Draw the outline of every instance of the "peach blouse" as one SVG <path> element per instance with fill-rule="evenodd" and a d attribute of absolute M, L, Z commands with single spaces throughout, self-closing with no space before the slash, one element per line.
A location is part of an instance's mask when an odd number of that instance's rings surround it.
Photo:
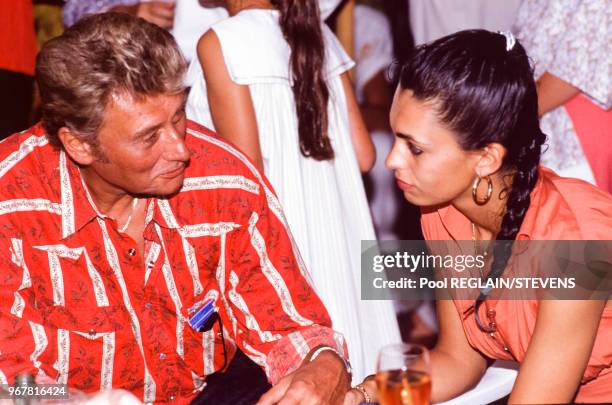
<path fill-rule="evenodd" d="M 560 177 L 548 169 L 541 167 L 537 184 L 531 194 L 531 202 L 517 237 L 520 240 L 612 240 L 612 195 L 580 180 Z M 488 307 L 496 310 L 497 331 L 491 334 L 480 331 L 473 316 L 464 317 L 464 313 L 474 301 L 454 300 L 455 305 L 462 319 L 463 326 L 470 345 L 488 357 L 496 359 L 523 361 L 536 324 L 538 301 L 487 300 Z M 612 307 L 607 306 L 603 312 L 593 349 L 575 399 L 578 402 L 612 402 Z M 451 205 L 422 214 L 422 228 L 426 240 L 471 240 L 471 221 Z M 481 308 L 481 319 L 486 319 L 484 304 Z"/>

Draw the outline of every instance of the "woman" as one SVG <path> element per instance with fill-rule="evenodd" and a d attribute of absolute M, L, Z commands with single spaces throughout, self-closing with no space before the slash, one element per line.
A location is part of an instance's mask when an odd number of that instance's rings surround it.
<path fill-rule="evenodd" d="M 331 32 L 320 21 L 317 0 L 227 0 L 226 5 L 231 17 L 216 24 L 199 40 L 198 57 L 190 66 L 188 77 L 191 87 L 187 107 L 188 117 L 216 130 L 219 134 L 239 147 L 270 180 L 282 204 L 290 228 L 317 291 L 330 313 L 334 326 L 347 340 L 355 379 L 367 375 L 366 367 L 373 368 L 377 349 L 386 343 L 400 340 L 391 302 L 360 302 L 360 241 L 375 239 L 371 220 L 360 174 L 372 166 L 374 159 L 373 145 L 361 120 L 347 74 L 352 64 Z"/>
<path fill-rule="evenodd" d="M 539 128 L 536 88 L 525 49 L 511 36 L 475 30 L 460 32 L 418 48 L 411 59 L 403 68 L 391 112 L 391 124 L 397 138 L 386 165 L 394 170 L 398 185 L 408 201 L 423 208 L 422 226 L 426 240 L 474 240 L 474 250 L 492 240 L 612 240 L 612 196 L 580 180 L 561 178 L 539 164 L 541 147 L 546 137 Z M 437 302 L 440 327 L 440 338 L 431 355 L 434 402 L 451 399 L 477 384 L 491 359 L 515 360 L 522 364 L 509 403 L 611 402 L 612 396 L 612 306 L 610 301 L 492 300 L 484 290 L 476 301 L 449 300 Z M 503 248 L 494 250 L 487 279 L 499 277 L 506 269 L 511 253 L 506 243 Z M 369 378 L 361 387 L 350 392 L 346 403 L 356 403 L 364 398 L 361 390 L 376 400 L 375 383 Z"/>

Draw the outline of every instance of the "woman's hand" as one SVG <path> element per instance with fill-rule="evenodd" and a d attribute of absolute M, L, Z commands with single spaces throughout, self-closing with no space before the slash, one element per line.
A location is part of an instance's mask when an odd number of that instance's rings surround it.
<path fill-rule="evenodd" d="M 347 392 L 344 399 L 343 405 L 358 405 L 362 403 L 366 402 L 366 398 L 362 392 L 355 388 L 353 388 Z M 369 376 L 360 384 L 362 388 L 366 391 L 369 397 L 369 402 L 378 402 L 377 392 L 375 380 L 373 376 Z"/>

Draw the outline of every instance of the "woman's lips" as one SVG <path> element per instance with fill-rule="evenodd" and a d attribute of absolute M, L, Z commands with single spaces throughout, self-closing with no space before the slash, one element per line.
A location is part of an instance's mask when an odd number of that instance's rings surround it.
<path fill-rule="evenodd" d="M 399 188 L 404 191 L 408 191 L 412 189 L 414 186 L 411 185 L 400 180 L 401 179 L 396 178 L 396 182 Z"/>

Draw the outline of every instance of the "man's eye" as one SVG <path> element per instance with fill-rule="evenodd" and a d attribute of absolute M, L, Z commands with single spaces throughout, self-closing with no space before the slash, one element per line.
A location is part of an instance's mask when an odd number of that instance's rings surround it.
<path fill-rule="evenodd" d="M 176 115 L 173 120 L 173 124 L 178 124 L 185 116 L 185 109 L 183 109 L 177 114 Z"/>
<path fill-rule="evenodd" d="M 158 133 L 156 132 L 144 138 L 144 143 L 151 144 L 155 143 L 156 142 L 158 137 Z"/>

